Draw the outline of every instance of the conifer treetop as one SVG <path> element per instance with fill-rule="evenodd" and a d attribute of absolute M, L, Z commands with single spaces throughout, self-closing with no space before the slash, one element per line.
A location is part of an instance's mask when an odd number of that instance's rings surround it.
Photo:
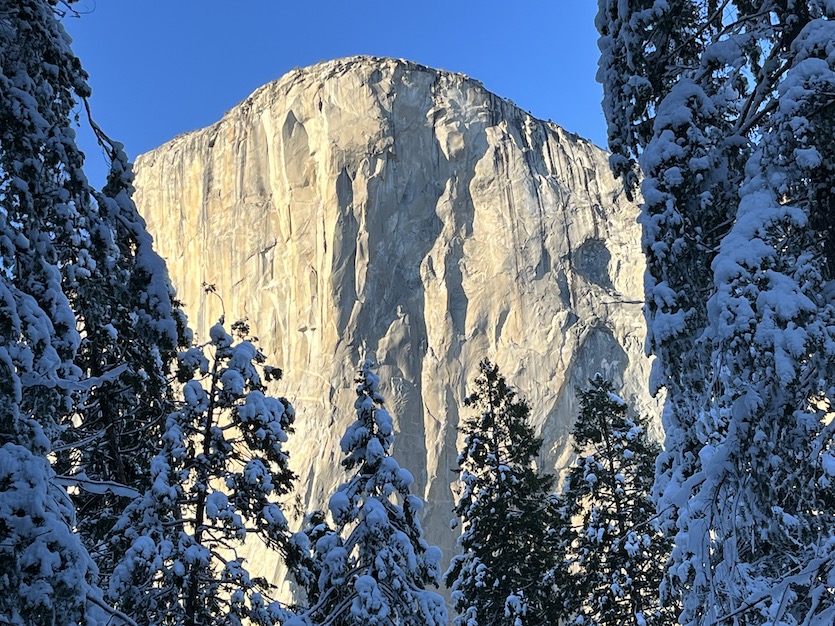
<path fill-rule="evenodd" d="M 459 615 L 456 619 L 457 626 L 545 626 L 557 618 L 552 573 L 560 555 L 550 494 L 554 481 L 554 476 L 538 474 L 533 463 L 542 443 L 529 424 L 529 407 L 507 383 L 496 365 L 485 359 L 480 363 L 474 391 L 463 401 L 473 412 L 459 427 L 465 439 L 458 458 L 461 492 L 454 511 L 462 523 L 462 533 L 458 541 L 463 553 L 454 557 L 445 578 Z"/>
<path fill-rule="evenodd" d="M 378 392 L 380 381 L 368 359 L 360 363 L 357 381 L 356 418 L 342 438 L 343 466 L 352 473 L 330 498 L 329 508 L 334 524 L 332 529 L 321 521 L 310 525 L 308 537 L 295 539 L 296 545 L 311 550 L 304 577 L 313 587 L 312 575 L 316 574 L 315 588 L 308 590 L 308 597 L 315 600 L 311 606 L 289 622 L 287 626 L 332 624 L 349 625 L 446 626 L 447 615 L 442 596 L 425 588 L 438 583 L 441 551 L 425 541 L 418 516 L 423 506 L 422 500 L 410 492 L 414 477 L 391 456 L 394 437 L 394 421 L 384 407 L 384 397 Z"/>

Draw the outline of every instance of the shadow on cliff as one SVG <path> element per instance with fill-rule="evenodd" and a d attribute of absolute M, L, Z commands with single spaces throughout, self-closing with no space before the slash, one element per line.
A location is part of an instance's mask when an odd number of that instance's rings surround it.
<path fill-rule="evenodd" d="M 553 404 L 547 412 L 541 435 L 545 442 L 553 442 L 550 446 L 542 448 L 538 465 L 545 472 L 553 472 L 555 467 L 563 471 L 572 460 L 572 445 L 570 431 L 580 409 L 576 388 L 585 389 L 589 386 L 589 381 L 598 373 L 602 374 L 606 379 L 612 381 L 616 390 L 622 386 L 628 360 L 628 356 L 614 336 L 610 328 L 600 323 L 591 327 L 584 336 L 579 347 L 574 354 L 567 370 L 569 374 L 556 396 Z"/>
<path fill-rule="evenodd" d="M 367 205 L 355 207 L 352 172 L 344 168 L 337 181 L 341 243 L 336 243 L 333 291 L 336 302 L 355 296 L 354 310 L 339 316 L 339 333 L 350 345 L 354 363 L 365 352 L 376 352 L 381 376 L 399 430 L 394 451 L 401 464 L 415 474 L 414 490 L 426 499 L 425 517 L 452 516 L 453 499 L 449 484 L 454 481 L 459 406 L 466 383 L 460 357 L 466 329 L 468 305 L 460 263 L 465 239 L 473 232 L 474 209 L 469 187 L 475 172 L 471 166 L 487 153 L 488 141 L 481 123 L 465 130 L 465 152 L 447 157 L 437 131 L 455 102 L 446 102 L 438 109 L 439 75 L 400 65 L 387 92 L 376 72 L 368 85 L 390 107 L 385 131 L 393 140 L 385 151 L 368 157 L 375 162 L 368 168 L 379 173 L 368 180 Z M 429 341 L 426 318 L 427 280 L 442 281 L 447 298 L 446 315 L 451 335 L 448 339 L 449 350 L 437 363 L 450 371 L 444 371 L 442 380 L 450 381 L 437 401 L 445 416 L 426 415 L 424 380 L 441 375 L 439 370 L 425 371 Z M 427 527 L 427 541 L 449 547 L 450 534 L 434 532 Z M 428 433 L 426 426 L 433 418 L 443 424 L 439 433 Z M 414 109 L 436 113 L 416 120 Z M 430 464 L 428 445 L 434 447 L 437 465 Z M 409 146 L 413 152 L 405 155 L 402 167 L 399 151 Z M 365 280 L 358 286 L 356 276 L 365 272 Z M 438 479 L 427 474 L 436 471 Z M 385 199 L 397 198 L 394 204 Z"/>

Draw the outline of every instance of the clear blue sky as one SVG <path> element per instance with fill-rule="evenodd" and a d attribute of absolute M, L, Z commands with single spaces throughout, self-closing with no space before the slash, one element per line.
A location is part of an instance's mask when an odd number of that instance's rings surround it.
<path fill-rule="evenodd" d="M 154 148 L 181 133 L 211 124 L 261 85 L 278 78 L 295 67 L 355 54 L 405 58 L 429 66 L 464 73 L 483 82 L 487 89 L 512 100 L 539 118 L 547 119 L 605 146 L 605 125 L 600 108 L 602 90 L 594 79 L 597 59 L 596 36 L 593 23 L 596 3 L 590 0 L 482 0 L 426 0 L 422 2 L 367 0 L 351 1 L 313 0 L 291 2 L 284 0 L 80 0 L 74 5 L 83 16 L 63 21 L 74 40 L 73 47 L 91 77 L 93 116 L 111 137 L 124 143 L 130 158 Z M 83 134 L 80 140 L 88 156 L 88 176 L 98 184 L 104 173 L 103 157 Z"/>

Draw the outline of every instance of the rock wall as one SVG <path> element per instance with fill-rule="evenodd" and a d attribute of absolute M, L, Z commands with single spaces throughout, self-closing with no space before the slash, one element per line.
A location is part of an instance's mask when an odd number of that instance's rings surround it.
<path fill-rule="evenodd" d="M 541 464 L 550 471 L 565 466 L 569 457 L 568 434 L 577 409 L 574 389 L 598 370 L 615 379 L 641 412 L 655 414 L 658 408 L 645 392 L 650 362 L 643 356 L 642 284 L 644 271 L 636 206 L 626 200 L 608 169 L 606 152 L 555 125 L 535 119 L 467 77 L 392 59 L 353 57 L 297 70 L 258 90 L 211 127 L 181 136 L 136 161 L 136 198 L 198 335 L 204 337 L 225 308 L 226 319 L 247 318 L 266 352 L 286 375 L 275 391 L 291 399 L 299 414 L 290 447 L 304 505 L 322 505 L 342 478 L 338 441 L 353 415 L 353 374 L 360 355 L 376 355 L 390 409 L 397 420 L 396 456 L 416 477 L 416 491 L 427 501 L 424 524 L 429 539 L 451 556 L 456 538 L 450 529 L 461 404 L 481 358 L 493 359 L 531 405 L 534 422 L 545 440 Z M 261 574 L 277 577 L 275 558 L 256 549 L 251 556 Z M 215 286 L 219 298 L 203 291 L 204 282 Z"/>

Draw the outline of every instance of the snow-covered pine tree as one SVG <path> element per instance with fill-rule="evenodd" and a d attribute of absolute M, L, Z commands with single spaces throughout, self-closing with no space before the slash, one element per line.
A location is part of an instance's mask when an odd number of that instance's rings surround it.
<path fill-rule="evenodd" d="M 667 582 L 683 592 L 682 624 L 831 624 L 835 618 L 835 557 L 831 403 L 835 345 L 833 305 L 833 124 L 835 52 L 835 4 L 819 0 L 796 2 L 622 2 L 601 0 L 598 21 L 602 54 L 600 68 L 615 165 L 621 168 L 639 158 L 644 174 L 644 246 L 648 259 L 647 301 L 650 350 L 658 356 L 655 386 L 667 388 L 664 418 L 666 441 L 656 483 L 660 509 L 676 537 Z M 635 85 L 652 85 L 641 102 L 629 93 Z M 669 45 L 689 35 L 693 46 Z M 684 6 L 689 19 L 675 19 Z M 653 127 L 642 135 L 632 130 Z"/>
<path fill-rule="evenodd" d="M 709 97 L 721 89 L 709 74 L 702 82 L 680 77 L 677 68 L 696 66 L 708 29 L 715 28 L 713 15 L 709 27 L 700 22 L 700 2 L 689 0 L 666 5 L 650 0 L 636 0 L 627 4 L 613 0 L 601 0 L 597 19 L 602 53 L 597 77 L 604 85 L 604 110 L 608 123 L 612 165 L 630 191 L 637 181 L 633 171 L 639 154 L 645 177 L 642 186 L 644 201 L 640 218 L 648 270 L 645 283 L 646 313 L 648 318 L 647 349 L 659 358 L 653 363 L 652 392 L 666 388 L 663 422 L 667 436 L 679 440 L 679 445 L 665 447 L 658 487 L 692 472 L 693 450 L 700 446 L 696 424 L 704 406 L 711 350 L 700 339 L 707 325 L 707 296 L 712 290 L 711 262 L 733 216 L 741 176 L 740 167 L 748 150 L 746 143 L 724 141 L 731 133 L 732 103 Z M 654 150 L 642 150 L 652 140 Z"/>
<path fill-rule="evenodd" d="M 82 161 L 66 159 L 75 144 L 68 120 L 74 105 L 72 80 L 77 68 L 68 51 L 64 32 L 53 13 L 53 3 L 36 0 L 0 4 L 2 56 L 0 60 L 0 196 L 4 226 L 2 272 L 9 292 L 5 296 L 10 315 L 2 317 L 6 345 L 19 344 L 28 357 L 11 352 L 8 366 L 13 377 L 19 378 L 20 406 L 26 416 L 36 417 L 49 439 L 54 438 L 64 415 L 73 409 L 72 393 L 82 375 L 74 360 L 81 340 L 67 294 L 77 287 L 77 278 L 88 273 L 88 222 L 76 203 L 75 182 L 67 171 L 80 169 Z"/>
<path fill-rule="evenodd" d="M 71 410 L 65 410 L 61 423 L 60 441 L 55 441 L 56 469 L 66 476 L 63 481 L 80 487 L 72 492 L 79 514 L 79 530 L 87 545 L 100 545 L 128 500 L 124 494 L 149 487 L 149 466 L 166 417 L 174 409 L 169 379 L 178 349 L 191 343 L 183 314 L 176 305 L 163 260 L 153 251 L 151 238 L 132 200 L 132 171 L 121 145 L 110 140 L 90 118 L 89 122 L 111 161 L 107 183 L 101 192 L 90 187 L 82 168 L 84 157 L 73 140 L 72 111 L 81 101 L 85 106 L 90 92 L 82 66 L 71 50 L 59 23 L 53 14 L 53 32 L 32 30 L 27 44 L 51 72 L 43 73 L 54 93 L 53 109 L 61 105 L 52 121 L 54 134 L 62 138 L 56 163 L 61 163 L 65 196 L 61 201 L 74 206 L 77 232 L 74 238 L 65 238 L 60 246 L 62 279 L 81 339 L 73 361 L 89 384 L 77 390 Z M 106 575 L 113 562 L 106 553 L 92 553 Z M 44 2 L 40 5 L 61 5 L 66 13 L 73 3 Z M 129 490 L 108 487 L 114 483 L 130 486 Z M 57 40 L 51 47 L 44 41 L 48 36 Z"/>
<path fill-rule="evenodd" d="M 476 413 L 459 428 L 464 437 L 464 446 L 458 457 L 462 492 L 454 510 L 464 526 L 458 542 L 463 553 L 454 557 L 445 577 L 458 613 L 455 623 L 459 626 L 529 626 L 554 624 L 560 615 L 552 573 L 561 556 L 555 514 L 550 497 L 554 476 L 541 474 L 533 467 L 542 443 L 529 424 L 529 407 L 507 384 L 496 365 L 485 359 L 480 364 L 474 392 L 463 402 Z"/>
<path fill-rule="evenodd" d="M 78 510 L 78 529 L 88 546 L 98 546 L 92 554 L 106 575 L 113 563 L 104 546 L 107 533 L 130 498 L 125 496 L 149 486 L 148 467 L 166 415 L 173 409 L 168 378 L 178 348 L 187 342 L 184 317 L 175 305 L 163 261 L 152 251 L 151 239 L 131 199 L 131 171 L 123 151 L 91 122 L 112 160 L 108 183 L 100 193 L 91 188 L 83 171 L 84 155 L 78 150 L 72 126 L 75 108 L 89 96 L 86 76 L 59 21 L 59 11 L 71 11 L 71 2 L 27 0 L 0 12 L 4 25 L 5 93 L 7 97 L 6 132 L 3 137 L 4 171 L 12 187 L 8 218 L 25 230 L 31 245 L 9 257 L 20 275 L 45 272 L 44 260 L 57 273 L 51 278 L 55 286 L 32 293 L 37 299 L 65 297 L 64 318 L 54 320 L 56 334 L 68 327 L 73 340 L 61 350 L 71 362 L 78 382 L 53 401 L 41 400 L 40 416 L 45 417 L 44 405 L 54 414 L 40 422 L 47 430 L 62 485 L 74 485 L 73 498 Z M 43 307 L 57 309 L 55 303 L 43 302 Z"/>
<path fill-rule="evenodd" d="M 565 528 L 566 556 L 559 580 L 566 590 L 564 594 L 567 618 L 573 623 L 589 626 L 649 626 L 675 623 L 676 611 L 660 607 L 659 590 L 672 542 L 662 534 L 655 523 L 655 508 L 651 498 L 656 459 L 661 447 L 647 436 L 644 420 L 627 416 L 627 404 L 614 393 L 612 385 L 598 373 L 586 390 L 578 390 L 581 409 L 572 431 L 573 446 L 577 461 L 568 474 L 564 488 L 557 501 Z"/>
<path fill-rule="evenodd" d="M 251 624 L 271 625 L 289 614 L 269 597 L 271 587 L 266 580 L 250 576 L 237 551 L 246 538 L 253 535 L 278 552 L 286 552 L 289 536 L 287 523 L 277 499 L 289 492 L 293 478 L 284 447 L 295 413 L 287 400 L 266 395 L 266 383 L 281 376 L 281 371 L 265 364 L 263 354 L 244 336 L 249 330 L 239 321 L 232 328 L 241 339 L 236 342 L 225 330 L 221 321 L 211 329 L 209 344 L 180 353 L 180 376 L 185 381 L 182 407 L 167 418 L 161 450 L 151 462 L 151 486 L 142 497 L 131 503 L 116 526 L 114 537 L 121 537 L 125 545 L 114 547 L 125 556 L 116 566 L 107 592 L 111 601 L 140 625 L 197 626 Z"/>
<path fill-rule="evenodd" d="M 96 568 L 74 529 L 74 509 L 48 461 L 65 417 L 76 409 L 78 394 L 88 391 L 91 385 L 76 362 L 81 338 L 70 298 L 91 270 L 89 233 L 91 225 L 84 209 L 86 187 L 80 186 L 82 161 L 69 122 L 75 103 L 74 94 L 86 95 L 78 62 L 69 49 L 67 37 L 56 16 L 57 3 L 44 0 L 0 1 L 0 621 L 17 625 L 104 623 L 110 616 L 95 585 Z"/>
<path fill-rule="evenodd" d="M 186 348 L 191 338 L 183 315 L 174 298 L 164 262 L 153 250 L 151 238 L 132 200 L 132 169 L 122 148 L 97 131 L 112 160 L 107 184 L 101 192 L 92 191 L 97 203 L 87 205 L 91 215 L 90 270 L 70 297 L 83 336 L 76 360 L 86 376 L 94 380 L 107 376 L 90 391 L 80 396 L 72 415 L 66 415 L 61 447 L 69 452 L 62 457 L 62 468 L 80 488 L 73 495 L 79 518 L 79 531 L 88 545 L 103 548 L 92 553 L 103 575 L 108 577 L 117 556 L 108 544 L 109 532 L 130 500 L 125 494 L 145 491 L 150 485 L 150 461 L 157 452 L 166 417 L 175 409 L 170 379 L 176 364 L 177 348 Z M 129 490 L 102 488 L 111 483 L 128 486 Z"/>
<path fill-rule="evenodd" d="M 318 538 L 309 544 L 315 565 L 307 570 L 319 574 L 309 599 L 316 600 L 295 618 L 287 622 L 286 626 L 447 626 L 447 613 L 442 597 L 425 587 L 438 584 L 440 549 L 429 546 L 423 538 L 418 516 L 424 502 L 410 492 L 414 477 L 391 456 L 394 434 L 393 419 L 383 406 L 384 398 L 378 393 L 379 377 L 372 370 L 372 363 L 367 360 L 360 364 L 355 406 L 358 418 L 349 426 L 341 441 L 344 468 L 354 473 L 330 499 L 329 508 L 334 521 L 333 531 L 324 525 L 322 520 L 308 525 Z"/>

